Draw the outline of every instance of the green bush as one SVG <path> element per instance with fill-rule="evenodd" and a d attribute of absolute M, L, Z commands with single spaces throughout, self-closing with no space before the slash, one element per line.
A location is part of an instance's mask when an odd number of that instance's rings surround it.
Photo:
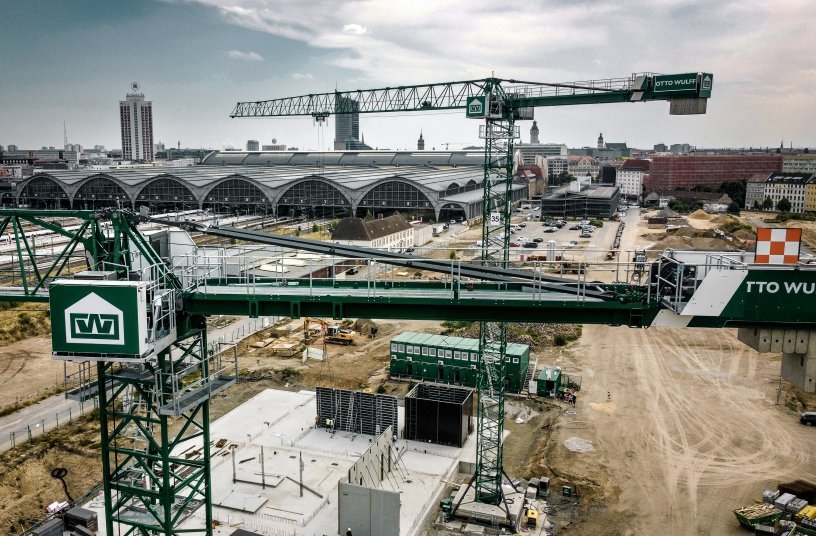
<path fill-rule="evenodd" d="M 387 393 L 386 388 L 384 383 L 380 383 L 376 389 L 376 393 L 381 394 Z"/>
<path fill-rule="evenodd" d="M 567 338 L 565 335 L 561 334 L 557 334 L 554 338 L 554 344 L 557 346 L 565 346 L 568 342 Z"/>
<path fill-rule="evenodd" d="M 282 381 L 286 382 L 299 380 L 302 374 L 299 370 L 289 367 L 287 367 L 281 371 L 281 377 Z"/>
<path fill-rule="evenodd" d="M 446 320 L 441 323 L 442 327 L 449 331 L 454 332 L 466 330 L 474 323 L 470 321 L 464 321 Z"/>
<path fill-rule="evenodd" d="M 589 223 L 597 228 L 599 228 L 603 227 L 603 220 L 599 219 L 593 219 L 589 220 Z"/>

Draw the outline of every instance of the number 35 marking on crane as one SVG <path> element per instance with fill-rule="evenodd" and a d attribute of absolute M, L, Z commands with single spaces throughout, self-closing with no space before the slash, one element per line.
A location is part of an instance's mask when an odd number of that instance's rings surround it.
<path fill-rule="evenodd" d="M 489 221 L 490 225 L 501 225 L 501 213 L 497 212 L 491 212 L 490 215 L 490 219 Z"/>

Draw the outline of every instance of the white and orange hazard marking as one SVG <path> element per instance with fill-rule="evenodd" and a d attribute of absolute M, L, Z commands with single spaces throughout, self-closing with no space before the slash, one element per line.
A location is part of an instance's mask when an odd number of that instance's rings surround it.
<path fill-rule="evenodd" d="M 758 228 L 757 232 L 756 253 L 754 262 L 758 264 L 796 264 L 799 260 L 800 245 L 802 233 L 802 228 Z"/>

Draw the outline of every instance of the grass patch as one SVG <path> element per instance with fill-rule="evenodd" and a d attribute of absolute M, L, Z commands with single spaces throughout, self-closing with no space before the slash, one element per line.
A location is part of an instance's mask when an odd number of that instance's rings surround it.
<path fill-rule="evenodd" d="M 768 218 L 764 220 L 767 223 L 783 223 L 790 220 L 805 221 L 816 221 L 816 215 L 812 214 L 802 214 L 786 212 L 779 212 L 776 216 L 772 218 Z"/>
<path fill-rule="evenodd" d="M 19 305 L 8 302 L 0 302 L 0 347 L 31 337 L 49 334 L 51 330 L 51 323 L 47 304 L 40 303 Z"/>
<path fill-rule="evenodd" d="M 298 381 L 301 377 L 302 373 L 298 370 L 290 367 L 285 367 L 281 372 L 281 379 L 283 382 Z"/>
<path fill-rule="evenodd" d="M 0 417 L 4 417 L 22 409 L 35 404 L 39 402 L 64 391 L 64 386 L 52 386 L 45 390 L 44 390 L 37 394 L 27 398 L 23 399 L 16 403 L 10 404 L 0 407 Z"/>

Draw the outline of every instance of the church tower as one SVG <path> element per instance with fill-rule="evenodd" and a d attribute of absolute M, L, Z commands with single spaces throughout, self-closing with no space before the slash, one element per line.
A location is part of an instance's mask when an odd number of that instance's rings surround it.
<path fill-rule="evenodd" d="M 597 147 L 598 149 L 602 149 L 605 147 L 604 140 L 602 134 L 603 133 L 600 133 L 597 142 Z"/>
<path fill-rule="evenodd" d="M 537 125 L 537 123 L 534 119 L 532 126 L 530 130 L 530 143 L 533 144 L 540 144 L 539 137 L 539 129 Z"/>
<path fill-rule="evenodd" d="M 425 140 L 424 142 L 422 131 L 417 141 L 417 150 L 421 151 L 426 149 L 425 148 Z"/>

